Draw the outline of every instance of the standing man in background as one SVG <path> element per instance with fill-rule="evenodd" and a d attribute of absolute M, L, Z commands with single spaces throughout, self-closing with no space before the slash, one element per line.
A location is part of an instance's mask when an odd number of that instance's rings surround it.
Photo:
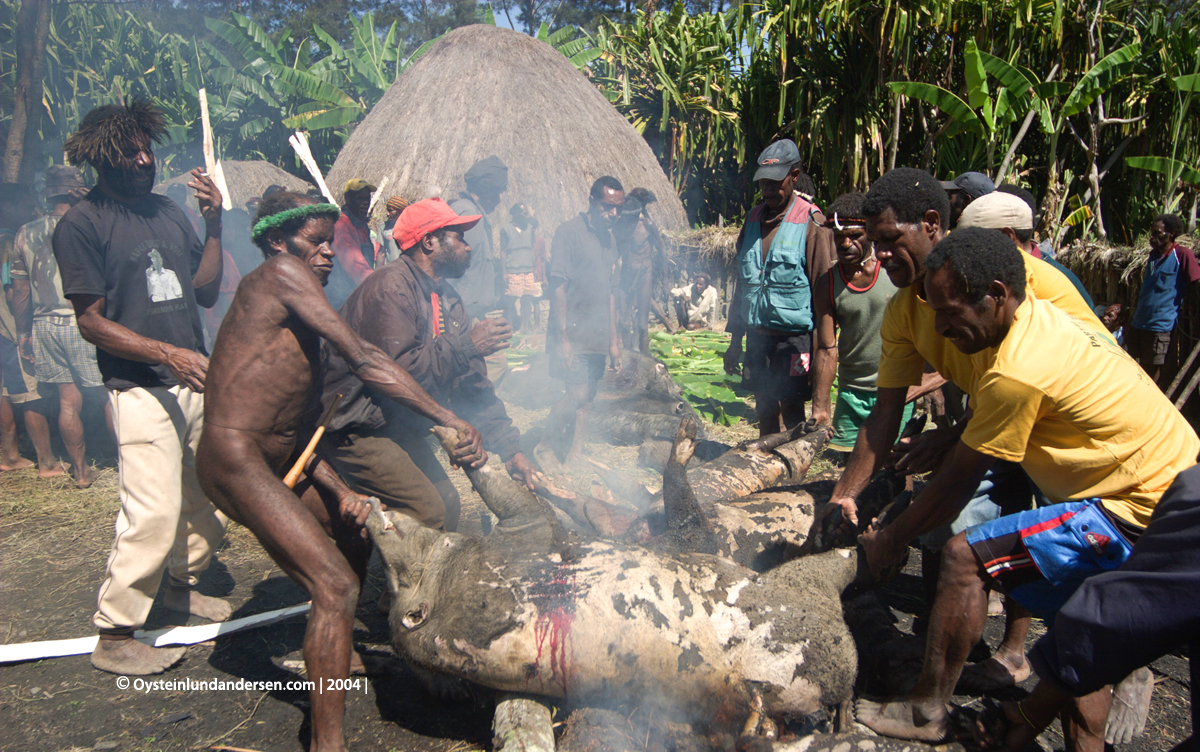
<path fill-rule="evenodd" d="M 0 470 L 24 469 L 33 465 L 18 454 L 16 416 L 20 414 L 36 453 L 39 477 L 44 479 L 62 475 L 65 471 L 52 450 L 49 429 L 36 381 L 31 337 L 19 335 L 14 313 L 28 298 L 28 278 L 14 278 L 12 274 L 15 259 L 15 235 L 22 226 L 39 215 L 34 197 L 24 185 L 3 183 L 0 187 L 0 282 L 3 286 L 4 298 L 0 303 Z"/>
<path fill-rule="evenodd" d="M 344 187 L 342 212 L 335 226 L 333 245 L 335 256 L 334 268 L 324 292 L 332 307 L 339 309 L 349 295 L 375 269 L 378 246 L 372 238 L 368 222 L 371 198 L 376 188 L 361 177 L 348 180 Z"/>
<path fill-rule="evenodd" d="M 543 293 L 541 284 L 535 279 L 535 251 L 537 222 L 531 209 L 526 204 L 518 203 L 510 207 L 510 221 L 499 231 L 505 270 L 505 285 L 504 306 L 505 316 L 516 330 L 532 331 L 536 323 L 536 308 Z"/>
<path fill-rule="evenodd" d="M 569 465 L 581 461 L 589 409 L 596 396 L 598 382 L 604 373 L 606 355 L 611 357 L 613 370 L 619 372 L 622 366 L 614 296 L 614 273 L 617 257 L 611 230 L 621 213 L 626 196 L 621 183 L 614 177 L 602 176 L 590 188 L 589 210 L 561 224 L 553 236 L 550 277 L 551 307 L 547 336 L 550 375 L 566 382 L 566 394 L 551 410 L 549 421 L 552 430 L 573 425 L 566 461 Z"/>
<path fill-rule="evenodd" d="M 1125 335 L 1127 350 L 1158 385 L 1162 388 L 1162 368 L 1171 344 L 1183 299 L 1188 287 L 1200 281 L 1200 266 L 1191 250 L 1174 242 L 1183 232 L 1183 222 L 1176 214 L 1162 214 L 1152 222 L 1149 240 L 1151 251 L 1147 261 L 1137 307 Z"/>
<path fill-rule="evenodd" d="M 145 624 L 165 569 L 170 576 L 163 604 L 171 610 L 223 622 L 232 612 L 227 601 L 199 594 L 193 589 L 223 537 L 227 520 L 204 495 L 196 478 L 195 453 L 203 425 L 203 393 L 208 364 L 199 309 L 216 303 L 222 274 L 222 196 L 209 176 L 197 168 L 191 181 L 207 231 L 202 244 L 182 210 L 169 198 L 151 193 L 156 170 L 152 144 L 166 139 L 167 127 L 163 113 L 144 100 L 130 99 L 127 104 L 107 105 L 90 110 L 64 147 L 72 164 L 91 163 L 99 178 L 97 186 L 60 219 L 52 241 L 65 296 L 72 303 L 82 337 L 96 346 L 99 368 L 110 395 L 118 447 L 120 512 L 94 619 L 101 637 L 90 659 L 96 668 L 114 673 L 144 675 L 161 673 L 183 657 L 186 648 L 155 648 L 133 639 L 134 632 Z M 151 273 L 175 276 L 180 288 L 151 286 Z"/>
<path fill-rule="evenodd" d="M 503 161 L 493 155 L 475 163 L 464 175 L 465 191 L 449 202 L 450 208 L 460 216 L 482 215 L 482 220 L 464 234 L 464 240 L 472 249 L 470 267 L 455 287 L 462 298 L 468 317 L 483 318 L 487 313 L 500 307 L 501 297 L 505 287 L 503 259 L 498 256 L 493 240 L 492 227 L 487 217 L 498 206 L 508 183 L 508 168 Z"/>
<path fill-rule="evenodd" d="M 810 376 L 813 322 L 811 281 L 825 273 L 836 261 L 832 232 L 824 227 L 825 215 L 812 203 L 815 190 L 811 178 L 801 170 L 799 152 L 794 142 L 785 138 L 770 145 L 760 154 L 755 179 L 764 201 L 752 209 L 738 238 L 737 276 L 726 327 L 733 339 L 723 359 L 727 374 L 738 373 L 742 356 L 742 336 L 746 335 L 745 370 L 754 387 L 760 436 L 791 429 L 805 420 L 804 404 L 812 395 Z"/>
<path fill-rule="evenodd" d="M 96 477 L 87 463 L 82 414 L 84 403 L 83 390 L 98 391 L 104 384 L 97 364 L 96 347 L 82 338 L 72 308 L 64 296 L 57 262 L 53 256 L 52 236 L 61 217 L 88 193 L 80 171 L 74 167 L 55 165 L 47 169 L 44 192 L 51 213 L 23 226 L 16 237 L 12 275 L 17 294 L 14 298 L 14 313 L 22 342 L 32 338 L 34 368 L 38 382 L 56 387 L 59 398 L 59 431 L 72 462 L 75 484 L 81 488 L 88 488 Z M 112 423 L 111 406 L 106 402 L 106 417 L 110 428 Z"/>
<path fill-rule="evenodd" d="M 830 216 L 825 225 L 834 231 L 838 262 L 817 280 L 814 293 L 817 345 L 814 362 L 813 420 L 820 425 L 831 425 L 835 431 L 829 446 L 835 451 L 848 452 L 853 449 L 859 430 L 876 402 L 876 380 L 882 346 L 880 329 L 887 304 L 897 290 L 874 255 L 874 246 L 866 235 L 865 195 L 860 192 L 840 195 L 829 208 Z M 838 380 L 837 406 L 830 411 L 831 393 L 835 372 Z M 911 416 L 913 408 L 910 401 L 901 419 L 906 422 Z"/>

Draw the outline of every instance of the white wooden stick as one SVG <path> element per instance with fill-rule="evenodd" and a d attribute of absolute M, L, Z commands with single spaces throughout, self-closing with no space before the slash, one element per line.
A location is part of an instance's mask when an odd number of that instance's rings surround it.
<path fill-rule="evenodd" d="M 216 159 L 207 99 L 205 88 L 200 88 L 198 94 L 202 124 L 202 146 L 205 163 L 205 170 L 222 195 L 222 208 L 227 211 L 232 209 L 232 199 L 221 168 L 220 162 Z"/>
<path fill-rule="evenodd" d="M 265 626 L 290 617 L 306 613 L 310 610 L 311 604 L 308 602 L 294 606 L 262 613 L 225 622 L 183 627 L 176 627 L 148 632 L 138 631 L 134 636 L 138 641 L 158 647 L 170 645 L 190 645 L 208 641 L 220 636 L 259 626 Z M 98 636 L 0 645 L 0 664 L 91 653 L 95 648 Z"/>
<path fill-rule="evenodd" d="M 389 176 L 385 176 L 380 182 L 370 202 L 367 214 L 369 217 L 383 193 L 383 191 L 389 180 Z"/>
<path fill-rule="evenodd" d="M 300 159 L 314 179 L 321 192 L 331 204 L 337 205 L 310 150 L 307 138 L 303 132 L 297 130 L 288 140 Z"/>

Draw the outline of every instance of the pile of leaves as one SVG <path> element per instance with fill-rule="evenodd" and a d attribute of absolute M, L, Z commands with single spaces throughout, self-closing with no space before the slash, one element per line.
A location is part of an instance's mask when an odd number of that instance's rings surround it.
<path fill-rule="evenodd" d="M 751 393 L 741 388 L 741 376 L 729 376 L 724 372 L 723 356 L 730 344 L 730 336 L 724 332 L 704 331 L 683 331 L 675 335 L 659 331 L 650 333 L 651 354 L 666 365 L 672 378 L 680 385 L 688 402 L 709 421 L 726 426 L 734 426 L 743 419 L 752 419 L 753 413 L 744 399 Z"/>

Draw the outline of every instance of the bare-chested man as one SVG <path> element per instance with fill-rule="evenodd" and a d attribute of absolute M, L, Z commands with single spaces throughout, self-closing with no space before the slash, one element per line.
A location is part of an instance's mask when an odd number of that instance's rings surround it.
<path fill-rule="evenodd" d="M 349 362 L 357 375 L 373 389 L 441 425 L 455 428 L 467 436 L 451 460 L 476 467 L 486 461 L 479 432 L 438 404 L 402 369 L 382 352 L 359 338 L 327 303 L 322 290 L 332 268 L 334 253 L 330 245 L 339 209 L 290 193 L 276 193 L 262 200 L 251 235 L 268 260 L 244 278 L 217 337 L 206 380 L 205 428 L 198 451 L 197 468 L 204 490 L 219 508 L 250 529 L 281 568 L 311 594 L 313 603 L 303 647 L 309 680 L 320 684 L 312 692 L 312 751 L 343 750 L 344 691 L 330 688 L 329 681 L 349 677 L 354 614 L 370 548 L 360 530 L 368 511 L 364 497 L 351 491 L 323 459 L 312 458 L 294 491 L 279 479 L 293 462 L 298 440 L 308 436 L 316 422 L 321 382 L 319 344 L 322 337 Z"/>

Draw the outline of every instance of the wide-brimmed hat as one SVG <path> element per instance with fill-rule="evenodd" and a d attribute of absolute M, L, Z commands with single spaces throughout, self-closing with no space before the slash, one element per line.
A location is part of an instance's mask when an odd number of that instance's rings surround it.
<path fill-rule="evenodd" d="M 43 195 L 47 198 L 67 194 L 77 189 L 86 188 L 81 171 L 74 167 L 63 165 L 52 165 L 46 171 Z"/>

